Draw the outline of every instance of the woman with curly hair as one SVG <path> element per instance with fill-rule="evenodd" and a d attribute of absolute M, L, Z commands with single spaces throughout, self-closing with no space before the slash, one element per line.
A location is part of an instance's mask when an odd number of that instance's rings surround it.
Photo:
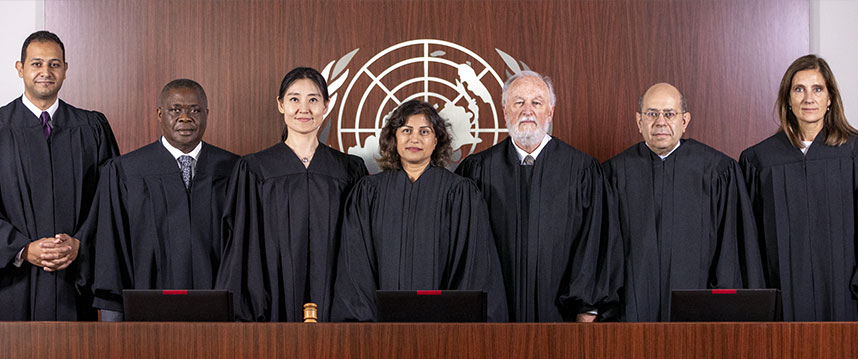
<path fill-rule="evenodd" d="M 429 103 L 413 100 L 401 104 L 389 117 L 381 133 L 379 166 L 385 171 L 364 178 L 355 185 L 346 203 L 331 319 L 338 321 L 371 321 L 376 319 L 375 290 L 481 290 L 487 292 L 489 321 L 506 321 L 508 317 L 505 295 L 498 256 L 489 226 L 487 208 L 474 182 L 449 172 L 445 167 L 451 158 L 451 137 L 446 123 Z"/>

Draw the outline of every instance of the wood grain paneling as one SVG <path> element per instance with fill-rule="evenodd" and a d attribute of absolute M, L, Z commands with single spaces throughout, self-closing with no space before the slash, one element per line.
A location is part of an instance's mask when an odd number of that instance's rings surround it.
<path fill-rule="evenodd" d="M 610 323 L 592 324 L 392 324 L 214 323 L 0 323 L 0 346 L 9 358 L 262 358 L 273 357 L 318 358 L 630 358 L 858 358 L 858 323 L 681 323 L 637 324 Z"/>
<path fill-rule="evenodd" d="M 459 1 L 334 0 L 330 1 L 134 0 L 46 1 L 46 26 L 65 40 L 70 70 L 61 96 L 72 104 L 105 112 L 124 152 L 143 146 L 159 135 L 154 108 L 156 94 L 167 81 L 182 76 L 200 81 L 208 92 L 211 112 L 206 140 L 242 155 L 276 143 L 283 123 L 273 103 L 281 78 L 290 68 L 301 65 L 320 68 L 354 49 L 360 49 L 349 65 L 349 83 L 357 70 L 376 53 L 399 42 L 417 39 L 438 39 L 462 45 L 480 55 L 505 79 L 506 67 L 495 48 L 554 78 L 558 97 L 553 134 L 603 161 L 641 139 L 633 122 L 638 96 L 651 84 L 662 80 L 676 84 L 685 94 L 694 117 L 686 134 L 736 157 L 741 150 L 769 136 L 776 128 L 772 112 L 777 84 L 788 63 L 809 51 L 808 1 L 782 0 L 670 1 L 594 0 L 498 1 L 487 0 Z M 421 74 L 421 69 L 393 72 L 386 80 L 394 84 Z M 487 86 L 499 112 L 500 86 Z M 379 110 L 378 105 L 367 105 L 360 118 L 374 116 Z M 381 103 L 384 94 L 372 93 L 367 103 Z M 394 58 L 379 59 L 378 69 L 392 65 Z M 493 142 L 486 140 L 476 148 L 481 151 Z M 326 137 L 335 145 L 336 132 Z"/>

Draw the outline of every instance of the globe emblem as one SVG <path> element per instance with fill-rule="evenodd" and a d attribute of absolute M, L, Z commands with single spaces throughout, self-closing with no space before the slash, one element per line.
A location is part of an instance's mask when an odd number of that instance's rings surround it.
<path fill-rule="evenodd" d="M 507 131 L 498 112 L 500 108 L 500 97 L 503 81 L 497 72 L 481 57 L 473 51 L 455 43 L 432 39 L 422 39 L 403 42 L 389 47 L 377 53 L 356 71 L 344 91 L 335 94 L 348 76 L 348 69 L 341 78 L 336 78 L 358 50 L 354 50 L 339 60 L 331 73 L 332 61 L 322 73 L 329 83 L 329 90 L 332 94 L 328 112 L 336 112 L 336 122 L 332 118 L 328 123 L 336 123 L 336 139 L 333 143 L 344 152 L 362 157 L 372 174 L 380 171 L 375 159 L 379 153 L 379 137 L 388 115 L 401 103 L 414 99 L 418 99 L 434 105 L 441 117 L 447 121 L 452 138 L 453 160 L 451 168 L 468 155 L 497 143 Z M 508 55 L 496 49 L 508 66 L 516 73 L 521 70 L 517 62 Z M 497 101 L 491 94 L 497 94 Z M 338 95 L 340 100 L 335 104 Z"/>

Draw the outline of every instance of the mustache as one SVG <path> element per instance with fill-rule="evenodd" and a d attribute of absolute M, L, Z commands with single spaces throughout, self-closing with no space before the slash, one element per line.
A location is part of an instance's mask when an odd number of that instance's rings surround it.
<path fill-rule="evenodd" d="M 521 116 L 515 123 L 516 126 L 521 124 L 521 123 L 526 121 L 531 122 L 538 123 L 536 117 L 534 116 Z"/>

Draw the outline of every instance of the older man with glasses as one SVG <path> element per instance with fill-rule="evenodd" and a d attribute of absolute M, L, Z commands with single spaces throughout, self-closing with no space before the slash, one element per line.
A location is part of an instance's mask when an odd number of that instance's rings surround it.
<path fill-rule="evenodd" d="M 710 147 L 692 139 L 681 139 L 691 119 L 684 96 L 672 84 L 660 83 L 650 87 L 640 98 L 635 120 L 644 141 L 634 145 L 602 165 L 614 194 L 616 212 L 612 218 L 618 219 L 626 257 L 623 279 L 621 318 L 626 321 L 669 321 L 670 294 L 673 289 L 694 289 L 759 287 L 764 284 L 756 231 L 751 206 L 740 168 L 735 160 Z"/>

